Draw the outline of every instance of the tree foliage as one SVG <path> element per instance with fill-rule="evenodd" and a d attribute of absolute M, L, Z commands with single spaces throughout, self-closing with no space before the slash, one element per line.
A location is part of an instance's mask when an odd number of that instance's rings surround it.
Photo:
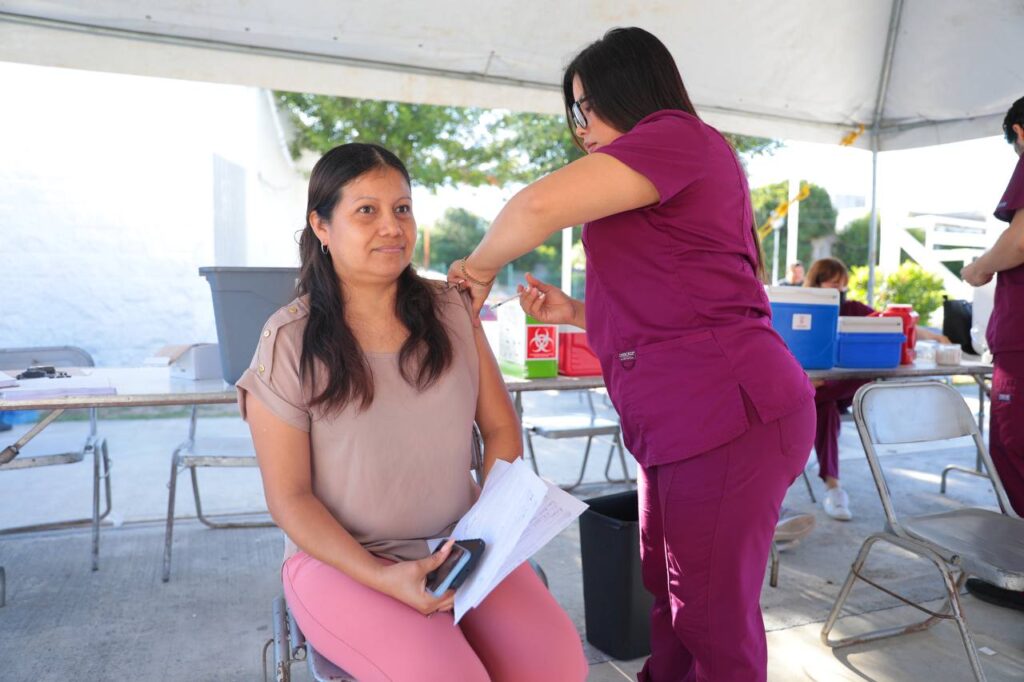
<path fill-rule="evenodd" d="M 290 152 L 296 157 L 306 150 L 319 155 L 340 144 L 359 141 L 377 143 L 392 151 L 405 162 L 415 183 L 429 189 L 462 184 L 471 186 L 528 183 L 581 157 L 564 117 L 478 108 L 426 105 L 286 92 L 277 92 L 277 102 L 288 115 L 294 131 Z M 727 138 L 740 153 L 748 156 L 769 153 L 779 146 L 777 142 L 762 138 L 726 134 Z"/>
<path fill-rule="evenodd" d="M 482 239 L 489 224 L 485 219 L 463 208 L 448 208 L 437 222 L 430 228 L 430 270 L 445 271 L 454 262 L 470 253 Z M 513 261 L 513 268 L 518 272 L 545 270 L 548 276 L 560 272 L 561 250 L 561 233 L 556 233 L 533 251 Z M 418 263 L 424 263 L 425 240 L 421 234 L 417 242 L 414 260 Z"/>
<path fill-rule="evenodd" d="M 482 239 L 487 227 L 487 222 L 481 217 L 463 208 L 448 208 L 441 217 L 430 229 L 430 268 L 444 272 L 450 264 L 470 253 Z M 417 241 L 416 260 L 423 263 L 423 250 L 425 241 L 422 237 Z"/>
<path fill-rule="evenodd" d="M 868 245 L 870 222 L 870 216 L 866 216 L 850 221 L 845 229 L 838 233 L 836 242 L 833 246 L 833 255 L 851 267 L 858 266 L 866 266 L 868 262 Z"/>
<path fill-rule="evenodd" d="M 812 240 L 835 234 L 835 221 L 838 214 L 826 189 L 809 182 L 810 195 L 799 203 L 798 259 L 807 264 L 812 254 Z M 776 207 L 788 198 L 788 183 L 782 182 L 771 185 L 755 188 L 751 193 L 757 224 L 762 225 Z M 787 236 L 786 229 L 788 218 L 784 218 L 780 227 L 780 253 L 786 253 Z"/>
<path fill-rule="evenodd" d="M 915 262 L 909 261 L 901 264 L 897 271 L 886 275 L 876 270 L 875 308 L 882 310 L 890 303 L 911 304 L 919 315 L 920 324 L 927 325 L 931 314 L 941 307 L 945 293 L 942 278 L 927 271 Z M 849 284 L 849 294 L 851 298 L 863 301 L 867 301 L 867 287 L 868 269 L 865 265 L 851 268 Z"/>
<path fill-rule="evenodd" d="M 443 186 L 467 185 L 472 186 L 529 183 L 583 156 L 564 117 L 477 108 L 427 105 L 285 92 L 277 92 L 276 101 L 289 118 L 294 133 L 289 148 L 295 158 L 307 151 L 319 156 L 338 145 L 356 141 L 378 143 L 395 153 L 406 165 L 415 184 L 433 190 Z M 488 227 L 483 219 L 461 208 L 448 209 L 430 232 L 431 270 L 442 268 L 472 251 Z M 561 235 L 556 233 L 534 251 L 516 260 L 513 266 L 516 271 L 546 271 L 549 279 L 560 273 Z M 780 143 L 764 138 L 728 134 L 724 135 L 743 157 L 771 153 Z M 423 263 L 424 239 L 417 243 L 416 261 Z"/>

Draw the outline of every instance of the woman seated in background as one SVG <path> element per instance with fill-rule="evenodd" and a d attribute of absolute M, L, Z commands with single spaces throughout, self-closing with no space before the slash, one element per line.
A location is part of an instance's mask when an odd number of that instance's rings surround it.
<path fill-rule="evenodd" d="M 484 442 L 484 475 L 498 458 L 512 461 L 522 453 L 520 426 L 490 347 L 456 288 L 420 278 L 410 265 L 416 238 L 408 172 L 399 159 L 381 146 L 349 143 L 331 150 L 316 164 L 310 177 L 306 221 L 300 240 L 301 272 L 295 301 L 274 313 L 263 329 L 253 363 L 238 382 L 240 409 L 250 425 L 270 513 L 287 536 L 282 578 L 286 600 L 301 630 L 319 652 L 360 680 L 584 680 L 588 670 L 576 628 L 528 565 L 519 566 L 454 627 L 452 591 L 436 598 L 425 589 L 426 575 L 445 561 L 451 542 L 432 555 L 426 540 L 447 537 L 478 493 L 471 477 L 473 422 L 478 423 Z"/>
<path fill-rule="evenodd" d="M 815 402 L 817 417 L 817 423 L 814 447 L 819 465 L 819 474 L 827 488 L 822 507 L 831 518 L 846 521 L 852 518 L 847 494 L 839 483 L 838 445 L 841 412 L 848 409 L 857 390 L 868 381 L 862 380 L 813 381 L 816 389 Z M 827 288 L 840 290 L 840 316 L 868 316 L 876 311 L 862 302 L 846 299 L 849 274 L 844 262 L 836 258 L 822 258 L 813 263 L 804 280 L 804 287 Z M 931 340 L 950 343 L 946 337 L 925 328 L 917 327 L 918 339 Z"/>

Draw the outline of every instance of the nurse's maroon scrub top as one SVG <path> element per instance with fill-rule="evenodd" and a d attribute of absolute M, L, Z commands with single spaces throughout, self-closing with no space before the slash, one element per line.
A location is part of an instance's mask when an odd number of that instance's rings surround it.
<path fill-rule="evenodd" d="M 754 272 L 758 251 L 751 232 L 753 217 L 745 174 L 733 150 L 718 131 L 682 111 L 663 110 L 643 118 L 631 131 L 596 151 L 612 156 L 652 181 L 661 197 L 656 205 L 609 216 L 585 225 L 583 239 L 587 256 L 586 311 L 588 341 L 600 359 L 609 393 L 619 413 L 626 445 L 642 465 L 651 466 L 692 457 L 735 439 L 749 427 L 740 391 L 745 392 L 763 423 L 787 415 L 813 394 L 810 381 L 770 323 L 770 308 L 764 288 Z"/>
<path fill-rule="evenodd" d="M 986 338 L 989 347 L 994 356 L 1001 353 L 1024 351 L 1024 264 L 997 274 L 993 309 L 988 324 Z M 1024 208 L 1024 154 L 1019 159 L 1011 178 L 994 214 L 996 218 L 1010 223 L 1016 212 Z"/>

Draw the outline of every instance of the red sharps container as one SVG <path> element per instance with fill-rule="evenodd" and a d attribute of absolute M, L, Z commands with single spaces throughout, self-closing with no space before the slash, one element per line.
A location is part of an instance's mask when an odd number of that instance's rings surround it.
<path fill-rule="evenodd" d="M 909 304 L 901 304 L 889 303 L 886 310 L 876 315 L 890 317 L 899 317 L 903 319 L 903 330 L 906 338 L 902 347 L 901 358 L 901 364 L 911 364 L 915 361 L 916 329 L 916 324 L 919 318 L 919 314 L 913 310 L 913 306 Z"/>

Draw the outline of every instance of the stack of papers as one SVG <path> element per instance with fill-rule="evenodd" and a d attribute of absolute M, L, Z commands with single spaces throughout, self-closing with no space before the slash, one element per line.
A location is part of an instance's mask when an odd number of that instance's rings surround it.
<path fill-rule="evenodd" d="M 551 483 L 540 479 L 521 458 L 511 463 L 499 459 L 492 467 L 478 500 L 456 526 L 452 534 L 455 539 L 483 539 L 487 545 L 480 563 L 455 595 L 454 618 L 457 624 L 468 610 L 477 606 L 506 576 L 540 549 L 584 512 L 588 506 Z"/>

